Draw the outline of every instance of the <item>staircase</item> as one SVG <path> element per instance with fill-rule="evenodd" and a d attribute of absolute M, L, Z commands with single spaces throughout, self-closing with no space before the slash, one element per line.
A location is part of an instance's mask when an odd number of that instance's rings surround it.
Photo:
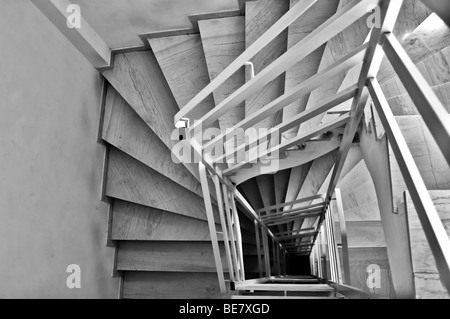
<path fill-rule="evenodd" d="M 288 121 L 295 121 L 282 133 L 279 144 L 296 140 L 283 151 L 279 170 L 261 173 L 261 164 L 239 167 L 231 163 L 217 164 L 262 220 L 270 225 L 266 229 L 249 216 L 246 204 L 238 204 L 228 224 L 221 222 L 223 205 L 221 198 L 212 190 L 211 220 L 198 163 L 177 163 L 172 151 L 179 141 L 180 132 L 174 129 L 174 118 L 200 93 L 301 0 L 243 0 L 243 11 L 196 15 L 196 32 L 147 38 L 148 50 L 115 54 L 113 68 L 102 73 L 106 80 L 101 136 L 108 146 L 105 168 L 104 192 L 110 203 L 108 240 L 116 249 L 115 272 L 122 279 L 121 298 L 200 298 L 273 299 L 344 298 L 342 287 L 329 282 L 338 277 L 338 269 L 327 269 L 325 276 L 287 276 L 284 246 L 307 247 L 289 254 L 309 255 L 323 220 L 321 214 L 311 214 L 279 223 L 277 217 L 303 211 L 327 210 L 329 185 L 333 182 L 350 116 L 352 85 L 358 82 L 363 59 L 350 65 L 346 59 L 350 54 L 359 57 L 359 51 L 371 37 L 365 17 L 359 19 L 252 94 L 210 123 L 210 127 L 225 131 L 265 111 L 267 107 L 308 82 L 305 93 L 253 125 L 257 128 L 278 128 Z M 370 99 L 358 133 L 359 139 L 350 140 L 350 150 L 335 186 L 341 191 L 330 204 L 333 219 L 334 239 L 339 259 L 342 283 L 354 287 L 363 296 L 404 297 L 396 293 L 404 288 L 394 278 L 399 272 L 394 265 L 396 247 L 387 220 L 397 213 L 406 240 L 412 279 L 409 298 L 449 297 L 439 280 L 439 274 L 413 204 L 392 150 L 388 148 L 387 137 L 380 117 Z M 386 59 L 381 65 L 378 80 L 445 226 L 449 229 L 450 170 L 445 159 L 392 66 Z M 188 117 L 199 119 L 228 101 L 238 89 L 266 70 L 289 50 L 300 45 L 323 24 L 354 2 L 350 0 L 320 0 L 311 5 L 304 14 L 259 51 L 245 68 L 241 68 L 198 104 Z M 450 33 L 447 27 L 431 34 L 428 26 L 436 24 L 436 17 L 417 0 L 405 0 L 394 32 L 443 104 L 450 113 Z M 367 267 L 373 264 L 381 267 L 381 287 L 369 288 L 367 284 Z M 228 233 L 227 224 L 231 227 L 240 226 L 241 245 L 229 245 Z M 313 236 L 276 241 L 285 235 L 313 229 Z M 243 268 L 229 269 L 231 255 L 238 256 L 242 247 Z M 226 293 L 222 292 L 218 279 L 218 262 L 223 265 Z M 318 106 L 331 105 L 337 95 L 340 102 L 324 112 L 313 113 Z M 378 165 L 385 162 L 387 178 L 374 176 Z M 244 269 L 245 280 L 236 283 L 230 276 Z M 217 189 L 215 178 L 208 178 L 209 190 Z M 384 182 L 392 188 L 392 193 L 383 195 Z M 306 119 L 295 119 L 306 112 L 313 114 Z M 324 256 L 324 264 L 334 258 L 327 252 Z M 266 142 L 262 144 L 265 150 L 275 146 Z M 245 140 L 243 136 L 237 136 L 237 146 Z M 218 252 L 211 244 L 217 236 Z M 373 155 L 369 149 L 385 150 Z M 333 74 L 322 81 L 320 75 Z"/>

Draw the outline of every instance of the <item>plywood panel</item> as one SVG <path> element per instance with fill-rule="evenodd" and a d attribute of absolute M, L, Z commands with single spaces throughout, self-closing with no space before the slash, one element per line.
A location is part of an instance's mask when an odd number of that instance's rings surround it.
<path fill-rule="evenodd" d="M 202 193 L 200 184 L 183 165 L 177 164 L 172 160 L 170 150 L 153 132 L 128 104 L 117 92 L 112 86 L 108 86 L 105 109 L 102 138 L 112 145 L 138 160 L 149 167 L 196 194 L 202 197 Z"/>
<path fill-rule="evenodd" d="M 203 220 L 206 220 L 206 216 L 203 199 L 175 183 L 169 179 L 122 152 L 112 147 L 110 152 L 107 176 L 106 195 L 112 197 L 139 204 Z"/>
<path fill-rule="evenodd" d="M 152 272 L 125 272 L 123 287 L 123 297 L 133 299 L 199 299 L 222 298 L 229 298 L 229 296 L 222 296 L 218 284 L 217 274 L 211 273 L 174 273 Z"/>

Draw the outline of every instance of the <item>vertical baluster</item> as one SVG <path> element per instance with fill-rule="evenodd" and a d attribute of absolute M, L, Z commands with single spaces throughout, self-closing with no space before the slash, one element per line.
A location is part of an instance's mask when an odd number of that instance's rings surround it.
<path fill-rule="evenodd" d="M 218 176 L 214 174 L 213 178 L 216 194 L 220 220 L 222 230 L 227 261 L 230 280 L 234 282 L 235 280 L 233 270 L 233 266 L 231 258 L 230 249 L 230 244 L 228 235 L 228 231 L 226 221 L 224 214 L 224 205 L 222 195 L 221 185 Z"/>
<path fill-rule="evenodd" d="M 220 254 L 220 250 L 217 238 L 217 233 L 214 218 L 213 209 L 210 196 L 210 193 L 206 168 L 203 163 L 199 163 L 199 172 L 203 194 L 207 218 L 210 234 L 215 262 L 219 283 L 221 293 L 226 293 L 226 288 L 223 269 L 222 262 Z"/>
<path fill-rule="evenodd" d="M 235 281 L 241 281 L 240 274 L 240 266 L 238 260 L 236 244 L 236 240 L 235 236 L 233 223 L 231 214 L 230 199 L 229 192 L 226 185 L 222 185 L 223 195 L 225 206 L 225 215 L 227 222 L 228 226 L 228 230 L 231 247 L 231 253 L 233 266 L 235 273 Z"/>

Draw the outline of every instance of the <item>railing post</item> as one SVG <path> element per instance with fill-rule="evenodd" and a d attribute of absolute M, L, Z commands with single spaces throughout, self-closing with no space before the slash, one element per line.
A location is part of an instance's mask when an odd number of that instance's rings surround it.
<path fill-rule="evenodd" d="M 230 280 L 234 282 L 235 280 L 234 273 L 234 269 L 231 257 L 230 249 L 230 245 L 226 220 L 224 213 L 224 206 L 221 187 L 219 179 L 217 175 L 213 175 L 212 179 L 214 184 L 216 193 L 218 209 L 219 209 L 219 214 L 222 230 L 227 261 Z"/>
<path fill-rule="evenodd" d="M 273 268 L 274 268 L 273 272 L 274 274 L 278 272 L 277 265 L 277 258 L 276 245 L 274 240 L 272 239 L 271 238 L 272 246 L 272 254 Z"/>
<path fill-rule="evenodd" d="M 332 206 L 331 204 L 329 208 L 330 212 L 330 219 L 331 229 L 332 243 L 334 252 L 335 262 L 337 274 L 337 283 L 341 284 L 343 283 L 342 276 L 342 271 L 340 262 L 340 258 L 338 248 L 336 241 L 335 224 L 333 214 Z"/>
<path fill-rule="evenodd" d="M 241 281 L 240 276 L 240 270 L 239 272 L 240 267 L 238 261 L 236 243 L 234 228 L 231 216 L 230 198 L 228 189 L 227 189 L 226 185 L 222 185 L 223 196 L 225 205 L 225 217 L 227 221 L 229 237 L 231 246 L 231 253 L 233 266 L 235 274 L 235 281 Z"/>
<path fill-rule="evenodd" d="M 278 276 L 281 276 L 281 258 L 280 254 L 281 256 L 280 246 L 277 242 L 276 245 L 276 255 L 277 259 L 276 257 L 277 263 L 277 272 Z"/>
<path fill-rule="evenodd" d="M 261 279 L 263 276 L 263 266 L 262 262 L 261 245 L 261 240 L 260 236 L 259 225 L 257 221 L 256 220 L 254 221 L 255 229 L 256 242 L 257 248 L 258 265 L 259 275 Z"/>
<path fill-rule="evenodd" d="M 327 211 L 326 216 L 326 220 L 325 218 L 326 223 L 328 242 L 328 246 L 330 258 L 330 262 L 332 277 L 332 281 L 338 283 L 340 283 L 340 273 L 339 266 L 337 261 L 337 257 L 336 246 L 334 235 L 334 226 L 332 218 L 331 206 L 330 206 Z"/>
<path fill-rule="evenodd" d="M 230 194 L 231 205 L 233 216 L 234 224 L 236 235 L 239 260 L 240 268 L 241 272 L 240 277 L 241 280 L 245 280 L 244 256 L 243 252 L 242 237 L 240 223 L 238 213 L 236 206 L 235 199 L 233 194 Z"/>
<path fill-rule="evenodd" d="M 226 288 L 223 269 L 220 251 L 219 245 L 218 243 L 216 227 L 214 219 L 213 209 L 210 196 L 210 193 L 206 168 L 203 163 L 199 162 L 199 172 L 201 183 L 204 200 L 205 207 L 207 218 L 210 234 L 215 262 L 217 274 L 218 276 L 219 286 L 221 293 L 226 293 Z"/>
<path fill-rule="evenodd" d="M 265 269 L 266 277 L 271 277 L 270 257 L 269 253 L 270 254 L 268 242 L 268 237 L 267 230 L 264 226 L 262 229 L 263 245 L 264 253 Z"/>
<path fill-rule="evenodd" d="M 340 229 L 341 234 L 342 256 L 343 261 L 342 262 L 344 270 L 344 284 L 351 285 L 350 265 L 349 260 L 349 254 L 347 234 L 346 223 L 341 194 L 340 188 L 335 188 L 335 194 L 338 213 Z"/>

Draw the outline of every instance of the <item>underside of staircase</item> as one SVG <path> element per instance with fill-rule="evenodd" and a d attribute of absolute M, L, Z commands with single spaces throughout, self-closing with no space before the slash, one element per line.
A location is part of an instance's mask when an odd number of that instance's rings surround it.
<path fill-rule="evenodd" d="M 342 152 L 342 147 L 351 118 L 352 99 L 347 99 L 363 68 L 364 58 L 322 82 L 319 76 L 338 68 L 349 55 L 356 54 L 372 36 L 365 15 L 313 51 L 208 125 L 225 131 L 258 114 L 267 106 L 316 77 L 312 89 L 252 126 L 256 128 L 276 128 L 340 95 L 342 100 L 330 109 L 298 122 L 282 132 L 279 143 L 296 140 L 283 150 L 279 169 L 264 173 L 260 164 L 237 166 L 229 163 L 217 165 L 268 228 L 257 226 L 242 203 L 236 203 L 236 216 L 230 226 L 240 226 L 241 245 L 231 245 L 221 222 L 223 200 L 213 191 L 206 196 L 198 163 L 179 163 L 172 152 L 180 140 L 180 131 L 174 128 L 174 119 L 181 110 L 293 8 L 305 0 L 241 0 L 241 11 L 206 14 L 196 21 L 194 32 L 148 36 L 146 50 L 115 53 L 113 67 L 102 72 L 105 80 L 101 136 L 108 149 L 104 167 L 104 194 L 110 204 L 108 243 L 116 248 L 115 275 L 121 277 L 121 298 L 276 298 L 297 299 L 320 298 L 344 298 L 332 278 L 369 295 L 391 298 L 449 298 L 448 292 L 441 282 L 438 269 L 401 170 L 374 101 L 369 97 L 342 167 L 331 199 L 326 197 Z M 447 232 L 450 236 L 450 171 L 447 161 L 391 63 L 384 57 L 377 79 Z M 437 31 L 438 17 L 419 0 L 404 0 L 393 33 L 443 105 L 450 113 L 450 29 L 444 25 Z M 250 64 L 240 68 L 217 89 L 201 101 L 189 115 L 193 119 L 200 119 L 228 100 L 242 86 L 252 82 L 290 49 L 303 44 L 312 33 L 355 2 L 350 0 L 319 0 L 311 5 L 304 13 L 249 60 Z M 242 249 L 245 282 L 239 284 L 230 278 L 230 256 L 238 253 Z M 311 259 L 311 273 L 298 276 L 289 264 L 297 258 Z M 368 270 L 372 264 L 380 268 L 380 285 L 368 285 Z M 218 280 L 217 257 L 222 262 L 227 292 L 222 292 Z M 333 242 L 339 261 L 314 243 L 323 236 L 322 247 Z M 316 253 L 323 265 L 333 262 L 337 269 L 318 267 Z M 216 188 L 214 178 L 207 177 L 210 191 Z M 215 253 L 212 243 L 217 236 L 219 256 Z M 323 219 L 329 203 L 329 222 Z M 213 222 L 207 213 L 210 199 Z M 266 151 L 274 146 L 266 141 L 263 146 Z M 276 238 L 267 243 L 267 231 Z M 246 140 L 241 136 L 237 136 L 238 145 Z"/>

